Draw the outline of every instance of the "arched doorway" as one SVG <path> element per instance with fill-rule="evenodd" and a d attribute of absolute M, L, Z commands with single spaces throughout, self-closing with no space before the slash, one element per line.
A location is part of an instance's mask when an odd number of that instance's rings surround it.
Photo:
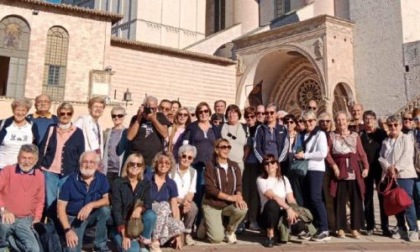
<path fill-rule="evenodd" d="M 7 16 L 0 21 L 0 92 L 0 96 L 16 97 L 20 97 L 24 96 L 26 73 L 28 53 L 29 52 L 30 32 L 30 28 L 27 22 L 22 18 L 18 16 Z"/>
<path fill-rule="evenodd" d="M 344 111 L 349 112 L 349 107 L 354 101 L 353 94 L 349 86 L 345 83 L 340 82 L 336 85 L 334 89 L 334 93 L 333 110 L 332 110 L 334 115 L 335 114 L 339 111 Z"/>

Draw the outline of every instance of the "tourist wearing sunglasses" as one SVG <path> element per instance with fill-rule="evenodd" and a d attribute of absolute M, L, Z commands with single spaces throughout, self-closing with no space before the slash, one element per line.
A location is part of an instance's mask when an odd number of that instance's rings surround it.
<path fill-rule="evenodd" d="M 117 154 L 117 148 L 122 139 L 124 135 L 126 138 L 126 129 L 123 124 L 126 113 L 125 109 L 120 106 L 114 106 L 111 111 L 111 115 L 112 121 L 114 126 L 105 130 L 104 135 L 104 154 L 102 162 L 103 162 L 104 172 L 108 178 L 108 182 L 112 185 L 114 180 L 119 176 L 121 172 L 121 168 L 123 164 L 123 160 L 124 152 Z"/>
<path fill-rule="evenodd" d="M 179 148 L 178 155 L 178 162 L 176 166 L 169 172 L 169 177 L 175 181 L 178 191 L 178 205 L 180 213 L 181 220 L 184 222 L 185 230 L 184 232 L 185 244 L 189 246 L 196 244 L 191 235 L 194 224 L 195 219 L 198 212 L 197 205 L 193 201 L 194 195 L 196 192 L 197 176 L 197 172 L 191 165 L 197 153 L 196 147 L 189 145 L 184 145 Z"/>
<path fill-rule="evenodd" d="M 182 145 L 183 137 L 185 131 L 188 126 L 191 122 L 191 117 L 189 111 L 186 107 L 180 107 L 175 113 L 173 124 L 168 128 L 169 135 L 167 140 L 168 144 L 168 151 L 172 153 L 176 157 L 176 161 L 178 161 L 178 150 L 181 145 Z"/>
<path fill-rule="evenodd" d="M 229 155 L 232 148 L 228 139 L 219 138 L 215 143 L 213 156 L 210 162 L 208 162 L 205 171 L 205 195 L 203 203 L 203 210 L 207 237 L 208 237 L 211 243 L 220 243 L 225 239 L 228 244 L 232 244 L 237 242 L 235 232 L 238 226 L 244 218 L 247 212 L 247 205 L 243 199 L 242 194 L 242 178 L 239 166 L 234 162 L 229 159 Z M 227 225 L 224 226 L 222 222 L 222 216 L 225 216 L 229 219 Z"/>

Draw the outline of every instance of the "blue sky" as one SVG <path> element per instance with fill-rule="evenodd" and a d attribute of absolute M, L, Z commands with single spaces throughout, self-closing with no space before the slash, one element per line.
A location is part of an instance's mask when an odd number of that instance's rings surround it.
<path fill-rule="evenodd" d="M 47 2 L 54 3 L 61 3 L 61 0 L 47 0 Z"/>

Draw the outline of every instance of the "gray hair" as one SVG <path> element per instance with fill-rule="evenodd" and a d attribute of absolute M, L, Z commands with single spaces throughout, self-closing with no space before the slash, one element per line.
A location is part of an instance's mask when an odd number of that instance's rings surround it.
<path fill-rule="evenodd" d="M 73 112 L 74 114 L 74 109 L 72 105 L 71 104 L 67 102 L 64 102 L 60 104 L 57 108 L 57 113 L 58 115 L 60 111 L 64 109 L 66 110 L 70 110 L 72 114 Z"/>
<path fill-rule="evenodd" d="M 50 95 L 46 94 L 42 94 L 35 97 L 35 102 L 37 102 L 40 98 L 45 97 L 51 102 L 51 100 L 52 100 Z"/>
<path fill-rule="evenodd" d="M 82 165 L 82 162 L 85 156 L 89 154 L 93 154 L 91 153 L 95 154 L 96 160 L 99 165 L 100 159 L 100 158 L 98 154 L 94 151 L 86 151 L 82 153 L 79 159 L 79 165 Z"/>
<path fill-rule="evenodd" d="M 14 100 L 11 104 L 12 110 L 15 110 L 18 106 L 22 106 L 26 107 L 29 112 L 30 108 L 31 110 L 32 104 L 31 100 L 30 100 L 26 98 L 18 98 Z"/>
<path fill-rule="evenodd" d="M 197 154 L 197 150 L 196 147 L 188 144 L 184 145 L 183 145 L 179 148 L 178 153 L 179 158 L 183 154 L 189 152 L 193 153 L 193 158 L 195 158 Z"/>
<path fill-rule="evenodd" d="M 342 114 L 345 115 L 348 122 L 352 119 L 351 118 L 348 112 L 347 112 L 343 110 L 342 111 L 338 111 L 335 115 L 334 118 L 334 122 L 338 122 L 337 121 L 338 116 Z"/>
<path fill-rule="evenodd" d="M 148 102 L 151 101 L 155 102 L 157 106 L 158 104 L 158 99 L 156 97 L 152 96 L 148 96 L 144 99 L 144 103 L 142 104 L 147 105 Z"/>
<path fill-rule="evenodd" d="M 399 124 L 401 124 L 402 121 L 400 116 L 398 115 L 392 115 L 388 117 L 387 116 L 386 122 L 387 124 L 395 122 Z"/>
<path fill-rule="evenodd" d="M 25 144 L 23 145 L 22 145 L 19 151 L 19 155 L 22 152 L 31 153 L 38 158 L 39 152 L 39 150 L 37 146 L 33 144 Z"/>
<path fill-rule="evenodd" d="M 265 109 L 272 108 L 274 108 L 275 111 L 277 111 L 277 104 L 273 102 L 271 103 L 269 103 L 266 107 Z"/>
<path fill-rule="evenodd" d="M 305 120 L 312 119 L 312 118 L 316 120 L 317 118 L 317 117 L 316 113 L 312 110 L 307 110 L 303 111 L 301 116 L 303 120 Z"/>
<path fill-rule="evenodd" d="M 327 117 L 331 119 L 332 119 L 332 117 L 330 113 L 326 112 L 322 112 L 318 117 L 318 120 L 325 119 L 323 118 Z"/>
<path fill-rule="evenodd" d="M 126 111 L 125 108 L 119 105 L 115 106 L 114 106 L 111 111 L 111 116 L 114 112 L 118 111 L 122 111 L 123 112 L 122 114 L 126 115 Z"/>

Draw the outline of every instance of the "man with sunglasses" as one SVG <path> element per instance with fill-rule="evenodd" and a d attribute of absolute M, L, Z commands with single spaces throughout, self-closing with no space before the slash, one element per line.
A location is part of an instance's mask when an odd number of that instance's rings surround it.
<path fill-rule="evenodd" d="M 402 129 L 401 131 L 405 134 L 407 134 L 412 130 L 414 125 L 413 121 L 412 112 L 410 111 L 405 113 L 404 112 L 403 119 Z"/>
<path fill-rule="evenodd" d="M 172 110 L 172 102 L 167 99 L 163 99 L 159 104 L 158 111 L 163 114 L 167 119 Z"/>
<path fill-rule="evenodd" d="M 156 97 L 151 96 L 147 96 L 142 107 L 139 108 L 137 115 L 132 117 L 127 134 L 127 138 L 131 143 L 131 147 L 128 154 L 138 152 L 143 155 L 146 165 L 147 170 L 152 170 L 152 161 L 156 154 L 164 150 L 164 140 L 168 135 L 168 127 L 170 123 L 163 113 L 157 112 L 158 101 Z"/>
<path fill-rule="evenodd" d="M 287 148 L 288 144 L 286 143 L 287 137 L 287 132 L 286 127 L 277 123 L 276 115 L 277 107 L 274 103 L 268 104 L 265 110 L 266 122 L 258 127 L 255 134 L 254 141 L 254 153 L 260 164 L 262 161 L 264 156 L 268 154 L 272 154 L 281 162 L 286 159 L 287 153 Z"/>
<path fill-rule="evenodd" d="M 310 100 L 308 103 L 308 109 L 313 110 L 316 114 L 318 111 L 318 105 L 316 101 L 314 100 Z"/>
<path fill-rule="evenodd" d="M 39 138 L 39 142 L 35 144 L 39 145 L 41 140 L 43 139 L 46 132 L 49 126 L 53 124 L 57 124 L 58 123 L 58 119 L 56 115 L 54 115 L 50 112 L 51 104 L 51 99 L 48 95 L 44 94 L 40 95 L 35 98 L 35 106 L 36 110 L 33 114 L 29 114 L 27 117 L 28 121 L 30 121 L 37 125 Z"/>
<path fill-rule="evenodd" d="M 256 109 L 257 110 L 255 114 L 256 114 L 256 118 L 258 123 L 263 124 L 265 121 L 265 109 L 264 105 L 258 105 Z"/>

